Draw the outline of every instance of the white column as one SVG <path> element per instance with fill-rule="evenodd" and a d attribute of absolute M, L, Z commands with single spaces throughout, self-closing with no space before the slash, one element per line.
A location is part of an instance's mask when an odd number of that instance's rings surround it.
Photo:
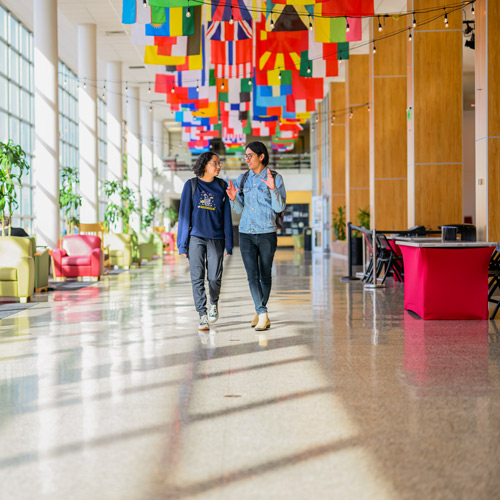
<path fill-rule="evenodd" d="M 122 146 L 122 124 L 123 120 L 122 103 L 122 62 L 107 62 L 107 79 L 106 83 L 107 95 L 107 176 L 109 181 L 116 181 L 122 183 L 124 175 L 123 169 Z M 123 231 L 123 224 L 119 219 L 111 229 L 113 232 L 120 233 Z M 121 202 L 119 195 L 115 195 L 110 201 L 116 204 L 120 204 Z"/>
<path fill-rule="evenodd" d="M 140 136 L 139 87 L 129 87 L 127 94 L 127 167 L 128 185 L 134 191 L 136 204 L 137 207 L 141 207 L 140 184 L 141 171 L 140 158 Z M 130 222 L 131 226 L 136 232 L 140 231 L 140 220 L 139 216 L 134 214 L 131 218 Z"/>
<path fill-rule="evenodd" d="M 153 172 L 153 154 L 152 150 L 153 136 L 153 114 L 150 110 L 150 106 L 142 104 L 141 107 L 141 131 L 142 155 L 141 196 L 142 196 L 143 212 L 146 212 L 148 205 L 148 201 L 153 195 L 153 181 L 154 177 Z"/>
<path fill-rule="evenodd" d="M 158 120 L 153 120 L 153 171 L 157 172 L 157 177 L 153 179 L 153 196 L 154 196 L 160 199 L 165 203 L 165 198 L 162 194 L 161 186 L 163 169 L 162 151 L 163 145 L 163 127 L 162 122 Z M 164 220 L 162 216 L 153 222 L 155 226 L 160 226 L 164 225 Z"/>
<path fill-rule="evenodd" d="M 96 38 L 96 26 L 92 24 L 78 25 L 78 75 L 80 84 L 79 91 L 79 145 L 80 167 L 80 191 L 82 195 L 82 205 L 80 211 L 80 221 L 84 223 L 94 223 L 99 221 L 98 178 L 97 101 L 97 69 Z"/>
<path fill-rule="evenodd" d="M 59 149 L 58 100 L 58 47 L 57 0 L 35 0 L 33 7 L 34 31 L 35 129 L 35 146 L 33 168 L 33 175 L 35 187 L 33 212 L 36 216 L 34 228 L 38 244 L 48 246 L 52 249 L 57 248 L 60 228 L 59 189 Z"/>

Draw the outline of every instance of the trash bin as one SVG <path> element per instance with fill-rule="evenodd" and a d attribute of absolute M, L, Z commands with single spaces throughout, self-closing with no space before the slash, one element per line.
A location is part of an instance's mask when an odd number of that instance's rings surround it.
<path fill-rule="evenodd" d="M 307 251 L 312 251 L 312 231 L 311 227 L 307 226 L 305 226 L 303 231 L 304 239 L 304 250 Z"/>
<path fill-rule="evenodd" d="M 457 232 L 460 236 L 461 241 L 468 241 L 475 242 L 477 239 L 476 226 L 473 224 L 463 224 L 453 224 L 442 226 L 441 225 L 441 229 L 448 226 L 457 228 Z"/>

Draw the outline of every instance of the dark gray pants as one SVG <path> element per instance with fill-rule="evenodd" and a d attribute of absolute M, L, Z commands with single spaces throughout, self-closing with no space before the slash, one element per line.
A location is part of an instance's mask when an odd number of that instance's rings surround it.
<path fill-rule="evenodd" d="M 209 285 L 209 295 L 211 304 L 218 304 L 222 280 L 225 240 L 221 239 L 212 239 L 190 236 L 188 254 L 190 267 L 190 271 L 195 307 L 200 316 L 207 314 L 207 305 L 205 285 L 205 268 L 207 271 L 207 277 Z"/>

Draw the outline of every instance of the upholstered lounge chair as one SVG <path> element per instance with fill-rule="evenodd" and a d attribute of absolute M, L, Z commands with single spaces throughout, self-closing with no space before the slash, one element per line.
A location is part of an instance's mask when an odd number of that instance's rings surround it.
<path fill-rule="evenodd" d="M 90 235 L 69 235 L 62 238 L 62 249 L 55 249 L 52 254 L 54 267 L 53 271 L 55 280 L 63 280 L 69 277 L 89 277 L 94 280 L 97 281 L 103 273 L 103 253 L 101 247 L 101 240 L 98 236 Z"/>
<path fill-rule="evenodd" d="M 110 261 L 110 266 L 118 266 L 127 269 L 129 269 L 132 263 L 132 257 L 133 253 L 131 235 L 123 233 L 118 234 L 106 233 L 104 236 L 104 246 L 109 247 Z"/>
<path fill-rule="evenodd" d="M 27 302 L 34 293 L 34 283 L 35 275 L 34 260 L 32 256 L 32 243 L 27 237 L 15 237 L 1 236 L 0 241 L 0 296 L 5 297 L 15 297 L 20 299 L 20 302 Z"/>

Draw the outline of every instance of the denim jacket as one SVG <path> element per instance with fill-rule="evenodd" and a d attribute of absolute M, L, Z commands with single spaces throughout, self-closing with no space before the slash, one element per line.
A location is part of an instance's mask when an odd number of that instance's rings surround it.
<path fill-rule="evenodd" d="M 244 187 L 240 185 L 244 175 L 242 173 L 235 182 L 235 188 L 240 189 L 234 201 L 231 201 L 231 206 L 235 213 L 242 214 L 239 227 L 240 233 L 256 234 L 276 232 L 276 214 L 284 211 L 286 204 L 286 192 L 282 176 L 278 173 L 275 178 L 275 189 L 271 191 L 268 187 L 262 180 L 267 180 L 268 166 L 261 173 L 255 174 L 251 169 Z M 245 196 L 240 195 L 242 190 Z"/>

